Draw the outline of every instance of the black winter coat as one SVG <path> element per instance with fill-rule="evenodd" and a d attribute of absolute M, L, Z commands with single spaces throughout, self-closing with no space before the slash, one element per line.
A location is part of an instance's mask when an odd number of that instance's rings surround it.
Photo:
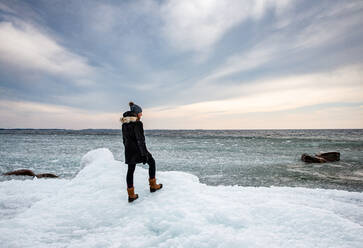
<path fill-rule="evenodd" d="M 125 147 L 125 164 L 135 164 L 143 162 L 143 157 L 148 156 L 149 153 L 146 147 L 145 140 L 143 125 L 142 121 L 131 121 L 133 122 L 123 123 L 122 125 L 123 143 Z"/>

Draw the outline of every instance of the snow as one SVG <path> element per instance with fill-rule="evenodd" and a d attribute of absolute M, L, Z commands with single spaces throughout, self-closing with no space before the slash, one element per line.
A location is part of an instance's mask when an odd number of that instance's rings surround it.
<path fill-rule="evenodd" d="M 332 190 L 281 187 L 271 187 L 209 186 L 200 183 L 197 177 L 183 172 L 157 172 L 158 181 L 164 184 L 164 189 L 154 193 L 149 192 L 147 170 L 137 167 L 135 174 L 135 190 L 139 195 L 139 199 L 131 204 L 127 202 L 126 181 L 126 166 L 115 159 L 108 149 L 103 148 L 88 152 L 82 159 L 79 173 L 72 180 L 58 179 L 13 180 L 0 183 L 0 243 L 2 247 L 189 247 L 334 247 L 363 247 L 363 193 Z"/>

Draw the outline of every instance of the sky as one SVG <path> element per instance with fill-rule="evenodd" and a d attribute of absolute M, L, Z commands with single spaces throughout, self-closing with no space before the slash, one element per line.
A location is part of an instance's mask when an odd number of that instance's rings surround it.
<path fill-rule="evenodd" d="M 120 128 L 119 117 L 129 109 L 128 102 L 133 101 L 143 108 L 143 121 L 145 129 L 312 129 L 335 128 L 363 128 L 363 0 L 334 1 L 296 0 L 154 0 L 93 1 L 41 0 L 34 1 L 0 0 L 0 128 L 60 128 L 75 129 L 98 128 Z"/>

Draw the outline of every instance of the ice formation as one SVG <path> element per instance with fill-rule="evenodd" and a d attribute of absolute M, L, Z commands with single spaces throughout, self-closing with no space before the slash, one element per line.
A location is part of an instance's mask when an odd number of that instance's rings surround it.
<path fill-rule="evenodd" d="M 135 172 L 135 188 L 140 198 L 132 204 L 128 203 L 125 182 L 126 166 L 115 159 L 108 149 L 98 149 L 89 152 L 82 159 L 80 172 L 72 180 L 58 179 L 13 180 L 0 183 L 0 243 L 2 247 L 161 247 L 169 248 L 174 247 L 307 247 L 363 247 L 363 193 L 332 190 L 278 187 L 264 188 L 229 186 L 209 186 L 199 183 L 198 177 L 180 172 L 157 172 L 158 180 L 163 183 L 165 188 L 158 192 L 151 194 L 148 189 L 147 170 L 138 167 Z"/>

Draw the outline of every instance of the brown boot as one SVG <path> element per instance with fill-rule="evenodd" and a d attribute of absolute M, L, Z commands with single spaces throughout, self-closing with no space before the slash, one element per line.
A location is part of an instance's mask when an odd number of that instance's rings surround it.
<path fill-rule="evenodd" d="M 131 202 L 132 202 L 138 198 L 138 194 L 135 194 L 134 191 L 134 187 L 130 188 L 127 188 L 128 196 L 129 196 L 128 201 Z"/>
<path fill-rule="evenodd" d="M 153 179 L 149 179 L 150 191 L 150 192 L 154 192 L 162 188 L 163 185 L 161 184 L 156 184 L 156 178 L 151 178 Z"/>

